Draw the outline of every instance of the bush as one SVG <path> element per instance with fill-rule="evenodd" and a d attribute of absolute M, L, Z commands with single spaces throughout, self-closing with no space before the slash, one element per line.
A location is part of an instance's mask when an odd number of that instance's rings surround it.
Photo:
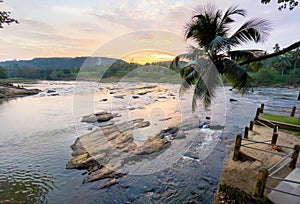
<path fill-rule="evenodd" d="M 297 70 L 291 70 L 289 73 L 288 80 L 289 84 L 294 85 L 292 86 L 296 86 L 298 85 L 299 87 L 300 81 L 300 71 L 299 69 Z"/>
<path fill-rule="evenodd" d="M 261 68 L 258 72 L 251 74 L 253 79 L 253 84 L 255 85 L 259 85 L 270 86 L 272 84 L 277 83 L 279 79 L 275 79 L 279 76 L 279 74 L 277 70 L 273 68 L 268 67 L 266 68 Z M 281 82 L 281 79 L 280 80 Z"/>
<path fill-rule="evenodd" d="M 0 66 L 0 78 L 5 79 L 9 78 L 9 75 L 7 69 L 5 69 L 5 68 Z"/>

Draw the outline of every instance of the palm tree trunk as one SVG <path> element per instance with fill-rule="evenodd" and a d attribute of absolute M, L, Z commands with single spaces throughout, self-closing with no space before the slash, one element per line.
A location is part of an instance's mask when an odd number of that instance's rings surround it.
<path fill-rule="evenodd" d="M 297 64 L 299 59 L 298 56 L 296 60 L 295 59 L 294 68 L 294 72 L 295 74 Z"/>
<path fill-rule="evenodd" d="M 290 51 L 299 47 L 300 47 L 300 41 L 299 41 L 295 43 L 294 43 L 291 45 L 277 52 L 271 53 L 273 54 L 264 55 L 259 57 L 244 61 L 244 62 L 239 63 L 240 66 L 248 64 L 252 62 L 260 61 L 273 57 L 281 55 L 286 53 Z"/>

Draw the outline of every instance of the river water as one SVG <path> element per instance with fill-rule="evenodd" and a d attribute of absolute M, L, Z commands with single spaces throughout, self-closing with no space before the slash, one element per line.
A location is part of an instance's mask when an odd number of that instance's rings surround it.
<path fill-rule="evenodd" d="M 295 89 L 283 89 L 261 88 L 243 97 L 229 90 L 229 87 L 225 87 L 226 99 L 233 98 L 238 101 L 225 103 L 224 111 L 225 127 L 211 152 L 205 157 L 183 157 L 167 168 L 153 174 L 141 175 L 127 175 L 119 179 L 119 183 L 109 188 L 101 189 L 102 180 L 90 183 L 83 183 L 86 171 L 82 170 L 65 170 L 66 163 L 71 157 L 71 146 L 79 135 L 90 132 L 90 125 L 78 123 L 82 115 L 92 113 L 89 108 L 78 109 L 78 105 L 74 110 L 74 96 L 81 94 L 87 99 L 93 97 L 91 93 L 95 92 L 95 84 L 84 83 L 82 87 L 75 82 L 49 82 L 45 81 L 38 84 L 25 85 L 43 90 L 38 95 L 15 99 L 0 103 L 0 203 L 129 203 L 212 203 L 216 192 L 223 167 L 223 160 L 232 150 L 232 146 L 236 134 L 242 132 L 244 128 L 254 116 L 256 108 L 262 103 L 266 103 L 266 110 L 281 113 L 285 110 L 277 107 L 291 107 L 295 105 L 299 110 L 300 102 L 296 101 L 299 91 Z M 191 154 L 196 151 L 191 145 Z M 55 90 L 49 94 L 47 90 Z"/>

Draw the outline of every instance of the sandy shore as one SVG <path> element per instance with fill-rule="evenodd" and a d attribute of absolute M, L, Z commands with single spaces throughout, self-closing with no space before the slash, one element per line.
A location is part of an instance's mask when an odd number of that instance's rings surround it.
<path fill-rule="evenodd" d="M 249 156 L 253 157 L 256 161 L 244 161 L 246 162 L 232 160 L 233 153 L 228 157 L 226 162 L 227 164 L 224 170 L 221 180 L 220 185 L 224 185 L 239 189 L 244 192 L 251 195 L 254 192 L 257 180 L 258 172 L 262 167 L 268 168 L 278 161 L 282 158 L 281 156 L 264 152 L 243 147 L 241 147 L 241 152 Z M 249 131 L 249 139 L 257 141 L 270 141 L 273 133 L 273 129 L 261 126 L 255 125 L 253 131 Z M 294 147 L 294 145 L 300 144 L 300 138 L 283 130 L 279 130 L 279 134 L 277 144 L 283 146 Z M 279 172 L 275 176 L 284 178 L 293 170 L 288 167 L 285 167 Z M 265 150 L 278 152 L 272 148 L 272 146 L 264 144 L 254 144 L 250 146 L 258 148 Z M 226 196 L 222 193 L 219 192 L 215 203 L 223 203 Z M 270 186 L 275 187 L 280 183 L 269 179 L 267 185 Z M 288 153 L 293 150 L 286 148 L 282 148 L 282 153 Z M 300 159 L 297 160 L 297 166 L 300 166 Z M 267 195 L 270 191 L 266 189 L 264 194 Z M 250 143 L 246 141 L 242 141 L 242 144 Z M 230 148 L 234 149 L 234 143 Z"/>

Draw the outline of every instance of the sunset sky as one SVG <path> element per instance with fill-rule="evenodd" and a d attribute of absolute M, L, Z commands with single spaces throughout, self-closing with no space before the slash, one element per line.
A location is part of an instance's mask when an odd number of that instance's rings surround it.
<path fill-rule="evenodd" d="M 114 0 L 110 1 L 102 0 L 21 0 L 5 0 L 0 5 L 1 10 L 11 11 L 13 17 L 20 21 L 20 24 L 12 24 L 0 30 L 0 61 L 15 59 L 30 59 L 36 57 L 68 57 L 98 55 L 105 55 L 111 57 L 127 57 L 128 59 L 142 57 L 135 54 L 144 52 L 149 58 L 149 50 L 156 50 L 150 54 L 154 58 L 159 59 L 184 52 L 187 46 L 183 39 L 183 30 L 185 24 L 193 14 L 193 9 L 209 2 L 214 3 L 216 7 L 225 10 L 231 5 L 238 5 L 248 12 L 247 18 L 238 18 L 238 27 L 247 19 L 255 17 L 263 17 L 272 21 L 273 29 L 268 40 L 262 44 L 251 44 L 242 48 L 256 48 L 271 51 L 276 42 L 283 48 L 299 40 L 300 16 L 300 5 L 292 11 L 278 11 L 278 5 L 275 0 L 270 5 L 262 5 L 259 0 L 245 0 L 241 1 L 225 0 L 153 0 Z"/>

